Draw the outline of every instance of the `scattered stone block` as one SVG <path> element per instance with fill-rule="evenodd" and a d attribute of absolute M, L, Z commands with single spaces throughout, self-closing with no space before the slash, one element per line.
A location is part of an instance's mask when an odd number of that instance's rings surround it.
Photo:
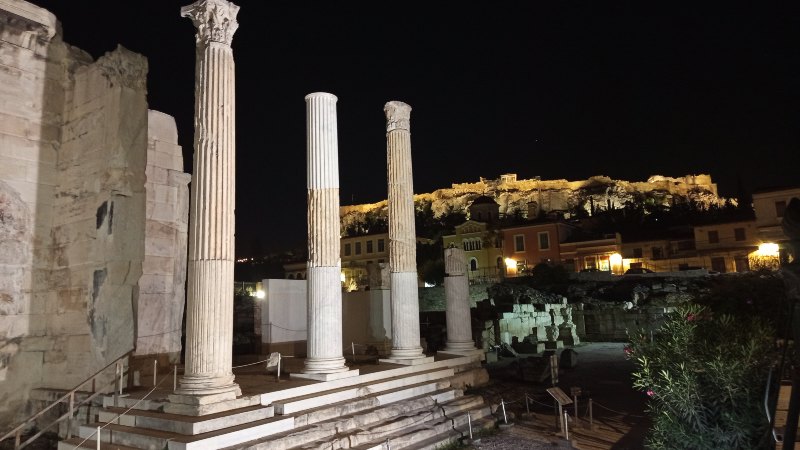
<path fill-rule="evenodd" d="M 566 348 L 561 352 L 559 361 L 560 367 L 567 369 L 576 368 L 578 361 L 578 353 L 573 349 Z"/>

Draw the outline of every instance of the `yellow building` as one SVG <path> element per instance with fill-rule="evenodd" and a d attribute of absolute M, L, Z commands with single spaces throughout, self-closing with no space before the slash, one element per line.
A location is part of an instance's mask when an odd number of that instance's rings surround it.
<path fill-rule="evenodd" d="M 800 187 L 788 187 L 786 188 L 776 188 L 759 190 L 753 193 L 753 207 L 756 217 L 756 227 L 763 254 L 772 254 L 778 257 L 782 263 L 787 263 L 797 258 L 797 255 L 791 255 L 790 249 L 786 244 L 788 238 L 784 233 L 782 227 L 782 219 L 787 206 L 792 198 L 800 198 Z"/>
<path fill-rule="evenodd" d="M 466 260 L 468 265 L 467 270 L 468 278 L 471 283 L 492 282 L 498 282 L 503 272 L 502 240 L 499 233 L 489 229 L 486 223 L 473 220 L 469 220 L 455 227 L 455 234 L 443 236 L 443 248 L 455 247 L 464 249 Z"/>
<path fill-rule="evenodd" d="M 375 234 L 346 237 L 342 237 L 340 241 L 341 249 L 342 281 L 343 288 L 348 291 L 362 290 L 369 285 L 368 275 L 371 265 L 388 262 L 389 258 L 389 237 L 388 233 Z"/>
<path fill-rule="evenodd" d="M 697 254 L 701 261 L 702 266 L 714 271 L 722 273 L 731 272 L 742 272 L 750 270 L 750 255 L 758 250 L 760 241 L 755 220 L 720 223 L 698 226 L 694 227 L 694 237 Z"/>

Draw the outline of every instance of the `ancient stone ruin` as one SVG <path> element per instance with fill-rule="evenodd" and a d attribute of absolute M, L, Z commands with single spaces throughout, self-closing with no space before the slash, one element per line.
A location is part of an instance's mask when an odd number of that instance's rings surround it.
<path fill-rule="evenodd" d="M 146 94 L 147 59 L 120 46 L 95 61 L 86 53 L 63 42 L 55 17 L 50 12 L 20 0 L 0 1 L 0 87 L 0 316 L 0 429 L 29 412 L 29 400 L 35 387 L 70 388 L 92 373 L 135 348 L 135 356 L 155 356 L 165 363 L 178 361 L 183 310 L 189 175 L 183 172 L 183 162 L 173 118 L 148 109 Z"/>

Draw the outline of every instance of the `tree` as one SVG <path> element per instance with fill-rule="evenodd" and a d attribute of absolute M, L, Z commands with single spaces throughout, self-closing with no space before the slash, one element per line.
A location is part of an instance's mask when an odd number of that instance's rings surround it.
<path fill-rule="evenodd" d="M 661 450 L 690 449 L 695 450 L 742 449 L 768 449 L 764 440 L 769 424 L 763 413 L 763 392 L 769 369 L 777 359 L 774 342 L 774 330 L 761 318 L 750 316 L 714 315 L 711 310 L 701 306 L 689 304 L 669 314 L 651 343 L 649 334 L 643 331 L 633 332 L 630 346 L 626 347 L 626 355 L 635 362 L 633 386 L 650 397 L 648 409 L 652 419 L 652 426 L 647 438 L 648 449 Z"/>

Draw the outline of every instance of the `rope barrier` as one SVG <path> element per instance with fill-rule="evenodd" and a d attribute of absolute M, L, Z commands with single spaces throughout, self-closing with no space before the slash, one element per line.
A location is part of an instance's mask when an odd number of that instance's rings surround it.
<path fill-rule="evenodd" d="M 282 326 L 274 324 L 271 322 L 270 322 L 267 324 L 271 327 L 275 327 L 286 331 L 301 332 L 306 332 L 307 330 L 308 329 L 303 329 L 299 330 L 282 327 Z"/>
<path fill-rule="evenodd" d="M 266 360 L 263 360 L 251 363 L 241 365 L 237 366 L 232 366 L 232 369 L 240 368 L 254 365 L 262 363 L 269 361 L 269 359 L 264 359 Z M 283 357 L 285 356 L 280 356 Z"/>
<path fill-rule="evenodd" d="M 633 417 L 640 418 L 645 418 L 645 416 L 632 414 L 618 411 L 612 409 L 604 406 L 596 401 L 593 401 L 594 405 L 599 406 L 602 408 L 617 414 Z"/>
<path fill-rule="evenodd" d="M 82 446 L 89 439 L 97 433 L 97 440 L 100 441 L 101 437 L 99 434 L 100 431 L 116 421 L 121 417 L 128 413 L 138 405 L 156 390 L 168 377 L 164 377 L 161 381 L 156 384 L 151 390 L 140 399 L 127 409 L 103 425 L 97 428 L 96 432 L 83 439 L 79 444 L 75 446 L 72 450 L 76 450 Z"/>

